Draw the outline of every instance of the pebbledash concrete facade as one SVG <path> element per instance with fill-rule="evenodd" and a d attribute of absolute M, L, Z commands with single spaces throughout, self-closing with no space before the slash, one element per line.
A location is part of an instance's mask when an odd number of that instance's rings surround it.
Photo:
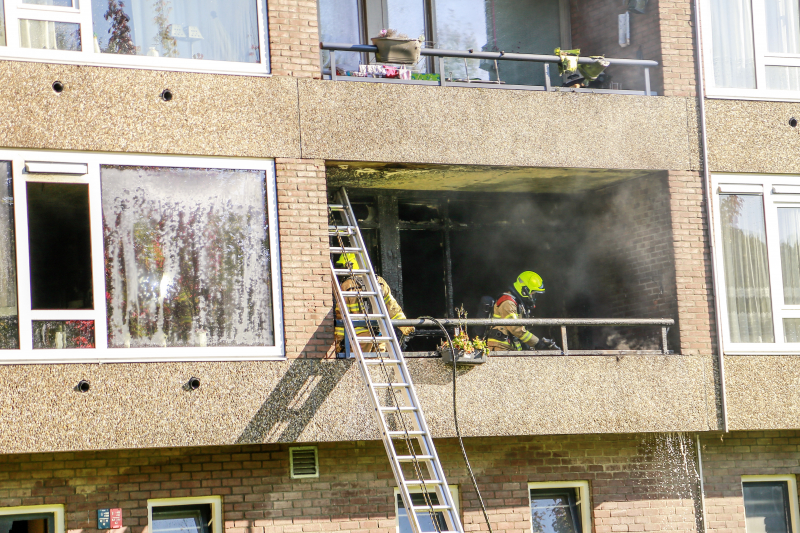
<path fill-rule="evenodd" d="M 619 317 L 674 317 L 669 355 L 497 357 L 478 367 L 458 370 L 459 423 L 495 533 L 532 531 L 529 483 L 587 481 L 592 531 L 747 532 L 741 476 L 793 476 L 800 473 L 800 359 L 797 354 L 722 354 L 719 341 L 705 172 L 799 174 L 800 135 L 785 121 L 800 114 L 800 103 L 706 98 L 707 155 L 703 153 L 693 1 L 651 0 L 634 31 L 644 58 L 660 61 L 651 78 L 656 96 L 487 89 L 331 81 L 322 75 L 316 0 L 266 0 L 271 75 L 231 75 L 0 60 L 0 150 L 114 154 L 128 153 L 274 161 L 283 340 L 280 360 L 180 360 L 0 365 L 0 509 L 63 505 L 65 532 L 99 533 L 96 509 L 122 508 L 122 533 L 150 532 L 147 500 L 219 496 L 225 533 L 290 533 L 310 531 L 397 532 L 394 482 L 356 365 L 334 357 L 327 203 L 335 164 L 425 165 L 431 172 L 459 167 L 500 174 L 626 175 L 596 194 L 600 198 L 624 192 L 632 201 L 615 206 L 614 217 L 624 223 L 603 228 L 617 260 L 630 265 L 631 277 L 608 304 Z M 451 369 L 437 359 L 413 359 L 408 363 L 450 484 L 456 486 L 459 512 L 467 531 L 488 530 L 454 436 Z M 636 57 L 635 47 L 606 52 L 616 40 L 617 2 L 571 0 L 573 43 L 589 54 Z M 318 477 L 290 477 L 290 448 L 314 445 L 318 455 Z M 363 188 L 415 189 L 419 182 L 400 174 L 395 181 L 363 183 Z M 460 190 L 443 172 L 435 190 Z M 412 132 L 386 142 L 385 130 Z M 92 384 L 85 394 L 74 389 L 83 378 Z M 185 387 L 191 376 L 201 379 L 198 391 Z M 65 89 L 56 95 L 50 85 L 58 79 Z M 170 101 L 159 98 L 165 88 L 174 93 Z"/>

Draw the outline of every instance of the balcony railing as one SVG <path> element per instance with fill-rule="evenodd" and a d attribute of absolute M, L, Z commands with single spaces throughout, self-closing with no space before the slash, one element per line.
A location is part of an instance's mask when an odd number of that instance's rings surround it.
<path fill-rule="evenodd" d="M 561 62 L 561 57 L 554 55 L 543 55 L 497 52 L 478 52 L 471 50 L 452 50 L 424 48 L 420 51 L 422 56 L 438 58 L 439 80 L 404 80 L 388 78 L 375 78 L 337 75 L 336 52 L 377 53 L 377 47 L 370 45 L 321 42 L 320 49 L 330 51 L 330 71 L 322 74 L 330 74 L 331 80 L 349 81 L 391 83 L 461 87 L 499 88 L 506 89 L 575 92 L 645 95 L 656 95 L 651 91 L 649 68 L 659 66 L 657 61 L 649 60 L 604 58 L 610 66 L 643 67 L 645 91 L 613 89 L 556 87 L 550 84 L 550 66 Z M 545 85 L 517 85 L 505 84 L 499 81 L 471 80 L 467 77 L 463 80 L 451 78 L 447 79 L 445 75 L 444 58 L 477 59 L 481 60 L 534 62 L 543 64 Z M 589 57 L 579 57 L 578 64 L 590 64 L 597 61 Z"/>
<path fill-rule="evenodd" d="M 560 327 L 561 338 L 555 340 L 560 341 L 561 351 L 555 350 L 539 350 L 504 352 L 492 352 L 491 356 L 568 355 L 614 355 L 618 356 L 631 355 L 665 355 L 673 353 L 668 349 L 667 334 L 670 326 L 674 326 L 674 320 L 665 318 L 659 319 L 511 319 L 443 319 L 438 321 L 446 327 L 464 327 L 521 325 L 526 326 L 553 326 Z M 570 350 L 568 344 L 567 327 L 655 327 L 660 327 L 660 349 L 618 350 Z M 436 328 L 440 327 L 433 320 L 417 319 L 391 320 L 392 324 L 395 327 Z M 414 357 L 437 356 L 436 352 L 414 352 L 405 354 Z"/>

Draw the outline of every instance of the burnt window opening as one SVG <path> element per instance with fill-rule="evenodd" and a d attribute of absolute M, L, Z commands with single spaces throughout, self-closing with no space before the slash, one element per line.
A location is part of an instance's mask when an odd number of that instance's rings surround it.
<path fill-rule="evenodd" d="M 664 175 L 623 180 L 605 188 L 577 193 L 517 193 L 347 189 L 376 273 L 385 278 L 408 318 L 423 316 L 452 317 L 462 304 L 471 319 L 477 316 L 481 296 L 497 298 L 510 288 L 519 273 L 529 269 L 541 275 L 547 292 L 537 299 L 534 318 L 672 318 L 676 317 L 674 260 Z M 570 349 L 601 350 L 630 350 L 659 348 L 660 328 L 625 328 L 571 327 L 567 329 Z M 438 337 L 412 337 L 406 351 L 428 351 L 436 348 Z M 533 334 L 557 339 L 561 337 L 560 327 L 532 327 Z M 670 347 L 677 346 L 676 328 L 671 329 Z"/>
<path fill-rule="evenodd" d="M 0 533 L 55 533 L 55 521 L 52 513 L 35 513 L 33 514 L 24 514 L 0 516 Z"/>

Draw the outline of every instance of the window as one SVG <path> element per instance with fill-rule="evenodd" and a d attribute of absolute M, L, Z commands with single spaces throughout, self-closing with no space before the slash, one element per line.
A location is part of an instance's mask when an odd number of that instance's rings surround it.
<path fill-rule="evenodd" d="M 423 35 L 431 48 L 466 50 L 471 48 L 478 51 L 552 54 L 556 47 L 570 48 L 569 27 L 569 9 L 567 0 L 318 0 L 320 33 L 321 41 L 343 43 L 372 43 L 369 39 L 378 35 L 383 28 L 392 28 L 413 38 Z M 445 58 L 445 75 L 454 77 L 487 80 L 498 80 L 494 61 L 469 60 Z M 544 85 L 543 66 L 521 62 L 502 62 L 499 75 L 501 80 L 510 85 Z M 367 60 L 356 53 L 337 54 L 337 66 L 346 70 L 357 70 L 359 63 Z M 424 60 L 416 67 L 422 71 L 438 71 L 438 66 Z M 331 67 L 328 52 L 323 52 L 323 62 L 325 69 Z"/>
<path fill-rule="evenodd" d="M 5 170 L 4 192 L 0 206 L 0 259 L 4 262 L 0 280 L 0 361 L 17 362 L 80 360 L 181 360 L 270 358 L 283 355 L 273 163 L 268 161 L 205 159 L 176 157 L 0 152 L 0 171 Z"/>
<path fill-rule="evenodd" d="M 397 522 L 397 529 L 398 533 L 413 533 L 409 517 L 398 488 L 395 488 L 395 499 Z M 456 528 L 448 528 L 445 513 L 440 511 L 435 513 L 435 517 L 438 523 L 438 529 L 433 523 L 430 513 L 417 513 L 422 531 L 447 531 Z M 427 505 L 426 499 L 422 491 L 418 489 L 410 489 L 412 502 L 416 506 L 422 506 Z M 458 489 L 456 485 L 449 485 L 448 487 L 453 501 L 458 509 Z M 430 492 L 429 495 L 433 505 L 440 505 L 439 498 L 435 492 Z"/>
<path fill-rule="evenodd" d="M 0 508 L 0 533 L 64 533 L 64 507 L 60 505 L 42 505 L 40 506 L 32 506 Z"/>
<path fill-rule="evenodd" d="M 259 74 L 268 72 L 269 67 L 266 32 L 266 0 L 100 0 L 0 0 L 0 58 L 65 62 L 69 63 L 184 70 Z"/>
<path fill-rule="evenodd" d="M 726 353 L 746 353 L 800 351 L 800 177 L 789 176 L 715 175 L 712 180 L 716 194 L 714 207 L 718 293 L 721 297 L 723 326 L 726 344 Z"/>
<path fill-rule="evenodd" d="M 591 507 L 589 503 L 589 486 L 587 481 L 574 481 L 572 482 L 539 482 L 529 483 L 529 490 L 531 514 L 531 527 L 533 533 L 591 533 Z"/>
<path fill-rule="evenodd" d="M 794 0 L 703 0 L 703 40 L 705 49 L 708 95 L 715 96 L 791 99 L 800 98 L 800 6 Z"/>
<path fill-rule="evenodd" d="M 742 484 L 747 533 L 792 533 L 796 531 L 798 519 L 796 479 L 794 475 L 775 475 L 773 476 L 742 476 Z"/>
<path fill-rule="evenodd" d="M 220 496 L 209 496 L 211 497 L 181 498 L 148 500 L 148 520 L 151 533 L 222 533 L 222 509 Z"/>

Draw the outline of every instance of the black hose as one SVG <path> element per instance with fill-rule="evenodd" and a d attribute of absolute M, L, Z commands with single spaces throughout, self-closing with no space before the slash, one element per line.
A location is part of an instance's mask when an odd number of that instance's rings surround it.
<path fill-rule="evenodd" d="M 453 400 L 454 422 L 456 432 L 464 460 L 466 465 L 472 482 L 478 496 L 482 511 L 490 533 L 493 531 L 488 517 L 487 511 L 466 453 L 459 427 L 457 414 L 456 387 L 456 353 L 450 335 L 442 324 L 438 319 L 431 317 L 421 317 L 419 318 L 428 319 L 434 321 L 444 333 L 447 339 L 453 358 L 452 364 L 453 366 Z"/>

